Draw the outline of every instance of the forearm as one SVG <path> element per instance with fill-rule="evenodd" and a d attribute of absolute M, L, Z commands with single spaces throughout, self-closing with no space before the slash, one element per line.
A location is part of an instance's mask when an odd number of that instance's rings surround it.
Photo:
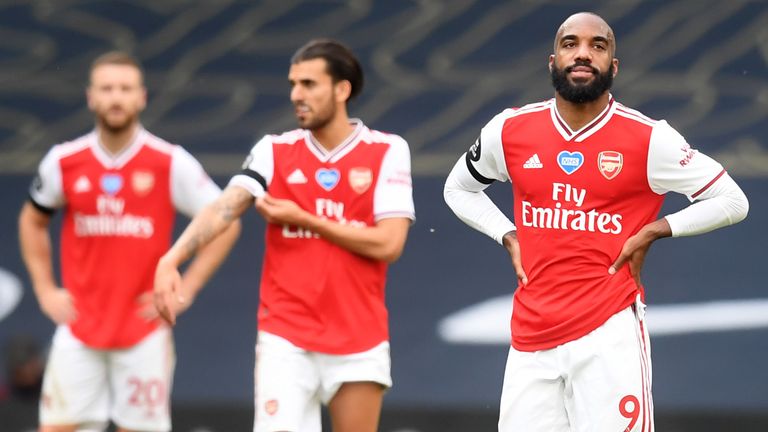
<path fill-rule="evenodd" d="M 40 299 L 44 293 L 57 288 L 53 272 L 52 259 L 52 250 L 50 236 L 48 229 L 49 217 L 39 214 L 28 202 L 22 210 L 19 220 L 19 239 L 22 258 L 29 274 L 36 297 Z"/>
<path fill-rule="evenodd" d="M 445 202 L 458 218 L 471 227 L 489 236 L 499 243 L 502 243 L 503 235 L 515 229 L 515 225 L 509 219 L 482 190 L 487 186 L 480 184 L 472 178 L 460 160 L 455 166 L 447 178 L 443 191 Z"/>
<path fill-rule="evenodd" d="M 160 260 L 175 267 L 179 266 L 196 254 L 200 250 L 206 246 L 229 227 L 232 221 L 225 218 L 218 212 L 213 204 L 206 207 L 196 215 L 171 248 Z"/>
<path fill-rule="evenodd" d="M 364 227 L 343 224 L 307 213 L 305 227 L 331 242 L 354 253 L 373 259 L 388 262 L 393 262 L 399 258 L 404 247 L 410 222 L 408 218 L 390 218 L 382 220 L 374 226 Z"/>
<path fill-rule="evenodd" d="M 670 226 L 672 234 L 676 237 L 693 235 L 705 233 L 715 229 L 737 223 L 745 218 L 748 212 L 749 204 L 747 199 L 743 192 L 730 177 L 726 175 L 722 178 L 708 190 L 703 199 L 675 213 L 665 216 Z"/>
<path fill-rule="evenodd" d="M 161 264 L 177 267 L 189 259 L 202 248 L 211 242 L 237 220 L 247 207 L 253 204 L 253 197 L 246 191 L 239 187 L 228 187 L 217 200 L 199 212 L 167 253 L 161 259 Z"/>
<path fill-rule="evenodd" d="M 672 236 L 672 231 L 668 222 L 665 218 L 661 218 L 642 227 L 638 233 L 643 239 L 643 241 L 649 244 L 658 239 Z"/>
<path fill-rule="evenodd" d="M 186 296 L 190 298 L 194 298 L 200 290 L 215 272 L 227 256 L 239 236 L 241 229 L 241 224 L 239 220 L 235 220 L 219 235 L 204 247 L 200 248 L 194 259 L 184 273 L 182 281 Z"/>

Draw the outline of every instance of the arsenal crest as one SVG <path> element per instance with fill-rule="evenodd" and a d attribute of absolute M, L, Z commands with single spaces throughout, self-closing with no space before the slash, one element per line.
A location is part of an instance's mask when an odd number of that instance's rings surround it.
<path fill-rule="evenodd" d="M 370 168 L 364 167 L 358 167 L 354 168 L 351 168 L 349 172 L 349 182 L 352 189 L 359 194 L 364 193 L 370 186 L 372 182 L 372 172 Z"/>
<path fill-rule="evenodd" d="M 132 176 L 131 181 L 131 185 L 134 191 L 137 195 L 142 196 L 147 195 L 152 189 L 154 185 L 155 179 L 154 174 L 149 171 L 135 171 Z"/>
<path fill-rule="evenodd" d="M 600 172 L 606 179 L 611 180 L 617 176 L 621 171 L 623 164 L 623 156 L 621 153 L 614 151 L 604 151 L 599 153 L 598 158 L 598 167 Z"/>

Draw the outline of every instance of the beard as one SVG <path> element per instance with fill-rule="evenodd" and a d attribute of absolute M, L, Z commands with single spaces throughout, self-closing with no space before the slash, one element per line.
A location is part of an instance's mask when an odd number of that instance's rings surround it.
<path fill-rule="evenodd" d="M 303 119 L 299 118 L 298 121 L 300 127 L 312 131 L 321 129 L 328 125 L 336 115 L 336 108 L 331 102 L 324 109 L 314 112 L 317 114 L 312 117 Z"/>
<path fill-rule="evenodd" d="M 577 62 L 573 65 L 560 70 L 553 62 L 551 73 L 551 78 L 552 84 L 557 93 L 567 101 L 578 104 L 592 102 L 596 100 L 612 87 L 614 67 L 612 63 L 606 72 L 601 74 L 598 70 L 587 63 L 583 62 Z M 589 67 L 593 70 L 594 78 L 591 83 L 586 84 L 572 83 L 568 80 L 567 74 L 576 66 L 584 66 Z"/>
<path fill-rule="evenodd" d="M 137 121 L 137 114 L 129 115 L 127 113 L 118 119 L 113 118 L 107 113 L 99 113 L 97 116 L 97 121 L 100 128 L 112 134 L 118 134 L 127 130 Z"/>

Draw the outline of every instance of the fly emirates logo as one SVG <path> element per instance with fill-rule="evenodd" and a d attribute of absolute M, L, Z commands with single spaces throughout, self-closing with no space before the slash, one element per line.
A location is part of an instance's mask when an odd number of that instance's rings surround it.
<path fill-rule="evenodd" d="M 153 235 L 154 229 L 152 218 L 128 214 L 124 214 L 125 204 L 124 199 L 107 195 L 100 195 L 97 199 L 97 215 L 89 215 L 78 213 L 74 214 L 75 230 L 76 235 L 80 237 L 99 236 L 112 236 L 125 237 L 148 238 Z"/>
<path fill-rule="evenodd" d="M 344 215 L 344 203 L 322 198 L 316 199 L 316 215 L 323 218 L 334 220 L 341 224 L 349 225 L 359 227 L 364 227 L 368 225 L 364 222 L 353 220 L 347 220 Z M 284 224 L 282 232 L 283 237 L 288 238 L 319 238 L 319 235 L 309 230 L 299 227 Z"/>
<path fill-rule="evenodd" d="M 596 232 L 608 234 L 619 234 L 622 230 L 622 215 L 616 214 L 602 213 L 594 209 L 587 211 L 579 209 L 574 210 L 562 208 L 562 203 L 572 203 L 581 208 L 585 201 L 587 190 L 576 188 L 569 184 L 553 183 L 552 188 L 552 198 L 555 207 L 534 207 L 530 202 L 522 201 L 522 224 L 527 227 L 553 229 Z"/>

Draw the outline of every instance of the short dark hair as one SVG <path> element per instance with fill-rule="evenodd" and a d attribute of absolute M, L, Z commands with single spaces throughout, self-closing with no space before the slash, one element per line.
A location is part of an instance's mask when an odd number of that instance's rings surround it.
<path fill-rule="evenodd" d="M 291 59 L 291 64 L 296 64 L 300 62 L 320 58 L 325 60 L 327 64 L 327 71 L 334 83 L 344 80 L 349 81 L 351 85 L 351 91 L 348 101 L 357 96 L 361 91 L 363 87 L 364 81 L 362 68 L 358 60 L 351 50 L 343 44 L 337 41 L 325 38 L 311 40 L 303 46 L 297 50 Z"/>
<path fill-rule="evenodd" d="M 109 51 L 97 57 L 92 61 L 90 69 L 91 74 L 97 67 L 104 65 L 123 65 L 132 66 L 138 69 L 143 81 L 143 69 L 140 63 L 134 56 L 122 51 Z"/>

